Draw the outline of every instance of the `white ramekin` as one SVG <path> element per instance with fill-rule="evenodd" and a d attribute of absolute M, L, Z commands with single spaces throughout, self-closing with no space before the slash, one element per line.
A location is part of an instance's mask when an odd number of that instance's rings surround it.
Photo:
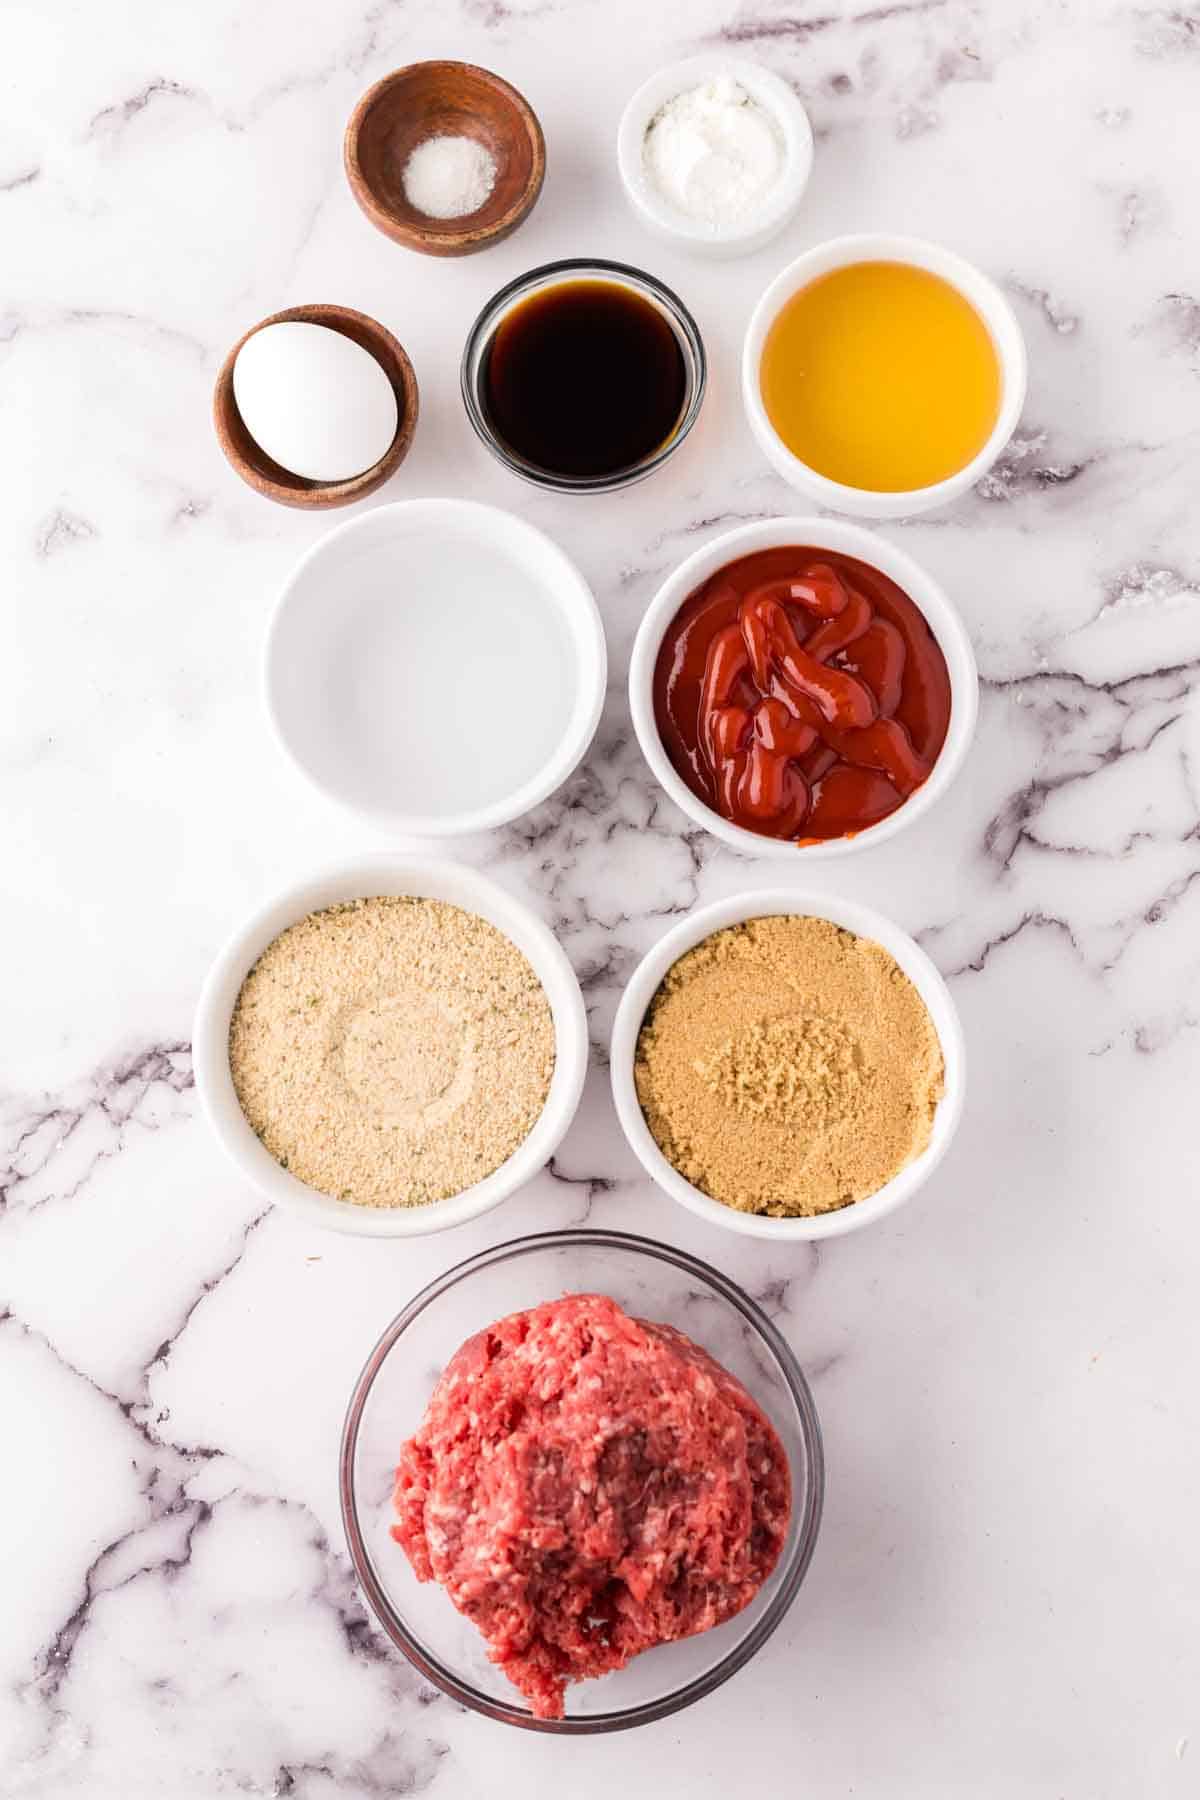
<path fill-rule="evenodd" d="M 757 62 L 713 53 L 678 62 L 655 72 L 636 90 L 625 108 L 618 128 L 617 156 L 620 178 L 635 214 L 661 239 L 698 252 L 731 257 L 759 249 L 780 231 L 796 213 L 809 179 L 813 157 L 813 136 L 807 113 L 790 85 Z M 757 207 L 747 209 L 734 225 L 715 227 L 681 213 L 655 191 L 644 171 L 643 146 L 646 130 L 659 110 L 676 96 L 717 77 L 728 75 L 737 81 L 777 123 L 785 150 L 782 171 Z"/>
<path fill-rule="evenodd" d="M 611 1078 L 616 1111 L 627 1140 L 647 1173 L 674 1199 L 708 1223 L 745 1235 L 780 1242 L 821 1239 L 852 1232 L 895 1210 L 918 1190 L 941 1161 L 956 1131 L 962 1111 L 965 1086 L 965 1048 L 957 1010 L 940 973 L 911 937 L 882 915 L 862 905 L 808 892 L 780 889 L 735 895 L 696 911 L 665 934 L 636 967 L 624 991 L 614 1021 L 611 1042 Z M 754 918 L 779 915 L 816 916 L 884 946 L 912 982 L 924 1001 L 941 1042 L 945 1069 L 944 1092 L 936 1111 L 930 1142 L 922 1153 L 873 1195 L 840 1209 L 812 1217 L 776 1218 L 740 1212 L 706 1195 L 679 1173 L 661 1152 L 647 1124 L 636 1093 L 634 1069 L 638 1038 L 648 1007 L 669 969 L 685 952 L 720 929 Z"/>
<path fill-rule="evenodd" d="M 210 970 L 197 1006 L 193 1047 L 195 1081 L 202 1107 L 217 1138 L 240 1174 L 270 1200 L 290 1207 L 312 1224 L 359 1236 L 408 1237 L 431 1234 L 470 1221 L 493 1209 L 545 1165 L 563 1138 L 578 1107 L 588 1064 L 587 1019 L 578 981 L 557 939 L 527 907 L 476 871 L 448 861 L 380 855 L 332 868 L 292 887 L 261 907 L 227 942 Z M 264 950 L 284 930 L 312 912 L 349 900 L 380 895 L 415 896 L 445 901 L 482 916 L 507 936 L 527 958 L 543 986 L 552 1010 L 556 1049 L 555 1067 L 544 1109 L 529 1136 L 495 1172 L 457 1196 L 411 1208 L 361 1207 L 320 1193 L 281 1167 L 253 1132 L 240 1107 L 231 1076 L 228 1051 L 231 1016 L 243 981 Z"/>
<path fill-rule="evenodd" d="M 995 283 L 956 253 L 928 241 L 890 234 L 866 233 L 845 236 L 817 245 L 790 263 L 769 285 L 752 313 L 743 347 L 742 366 L 743 399 L 751 429 L 769 461 L 785 480 L 824 507 L 873 519 L 899 518 L 923 513 L 962 495 L 988 471 L 1008 442 L 1018 422 L 1025 397 L 1027 372 L 1025 344 L 1016 316 Z M 884 492 L 855 488 L 830 479 L 806 465 L 782 442 L 769 419 L 761 396 L 760 365 L 767 333 L 785 302 L 796 292 L 830 271 L 864 261 L 898 261 L 931 271 L 957 288 L 979 313 L 992 337 L 1001 366 L 1001 401 L 995 425 L 982 449 L 963 469 L 942 481 L 914 491 Z"/>
<path fill-rule="evenodd" d="M 333 528 L 304 554 L 284 584 L 268 628 L 262 659 L 265 708 L 280 745 L 295 767 L 323 794 L 383 829 L 408 838 L 437 838 L 491 830 L 540 804 L 571 775 L 592 741 L 600 716 L 608 678 L 605 634 L 596 602 L 580 571 L 555 542 L 523 519 L 497 507 L 455 498 L 427 498 L 379 506 Z M 406 606 L 452 608 L 463 621 L 464 654 L 470 655 L 470 609 L 482 615 L 490 605 L 486 579 L 469 592 L 431 593 L 405 579 L 415 551 L 426 553 L 467 540 L 489 557 L 515 564 L 524 575 L 530 600 L 544 610 L 547 631 L 560 624 L 569 650 L 561 677 L 569 689 L 569 712 L 562 732 L 541 763 L 519 784 L 471 803 L 436 807 L 415 776 L 404 792 L 379 793 L 375 765 L 359 746 L 353 758 L 338 756 L 353 717 L 360 682 L 395 656 L 388 640 L 389 620 Z M 443 667 L 430 652 L 425 673 L 427 691 L 447 699 L 446 752 L 468 771 L 488 768 L 488 741 L 473 741 L 469 727 L 455 712 L 455 669 Z M 353 599 L 361 590 L 376 637 L 352 629 Z"/>
<path fill-rule="evenodd" d="M 954 780 L 964 762 L 974 734 L 978 708 L 978 680 L 973 651 L 961 619 L 939 585 L 912 558 L 875 533 L 852 522 L 818 518 L 784 517 L 745 525 L 718 536 L 685 559 L 664 581 L 647 609 L 635 638 L 630 665 L 629 694 L 633 723 L 645 760 L 665 792 L 693 821 L 744 854 L 799 860 L 823 860 L 849 854 L 887 840 L 927 813 Z M 760 835 L 728 821 L 701 801 L 676 772 L 658 735 L 653 702 L 654 669 L 663 636 L 685 599 L 725 564 L 758 551 L 792 545 L 831 551 L 862 560 L 891 578 L 914 602 L 927 621 L 945 657 L 951 685 L 951 715 L 945 743 L 926 782 L 890 816 L 854 835 L 810 844 Z"/>

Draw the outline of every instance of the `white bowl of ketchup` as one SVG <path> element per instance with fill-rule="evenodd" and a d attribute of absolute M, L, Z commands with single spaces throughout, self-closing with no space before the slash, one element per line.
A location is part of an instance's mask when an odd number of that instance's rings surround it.
<path fill-rule="evenodd" d="M 978 678 L 971 644 L 959 615 L 937 582 L 911 557 L 870 530 L 850 522 L 822 518 L 786 517 L 748 524 L 722 534 L 686 558 L 663 583 L 647 609 L 635 639 L 630 666 L 629 691 L 632 720 L 645 760 L 665 792 L 694 822 L 743 854 L 791 860 L 793 864 L 841 857 L 884 842 L 924 816 L 950 786 L 963 765 L 974 734 L 978 708 Z M 655 674 L 660 648 L 682 605 L 725 566 L 763 551 L 794 547 L 806 552 L 803 562 L 816 563 L 823 551 L 867 565 L 901 590 L 922 616 L 943 656 L 951 698 L 945 736 L 926 777 L 886 816 L 836 836 L 813 840 L 800 825 L 795 835 L 774 835 L 738 824 L 704 800 L 682 777 L 664 744 L 655 712 Z"/>

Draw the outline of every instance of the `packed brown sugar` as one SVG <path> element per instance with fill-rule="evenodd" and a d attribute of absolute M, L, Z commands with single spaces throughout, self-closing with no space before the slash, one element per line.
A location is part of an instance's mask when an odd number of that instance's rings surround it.
<path fill-rule="evenodd" d="M 312 913 L 271 942 L 248 975 L 237 1000 L 230 1030 L 230 1068 L 239 1101 L 252 1128 L 279 1163 L 321 1193 L 369 1207 L 415 1206 L 455 1195 L 490 1174 L 514 1152 L 536 1123 L 548 1095 L 555 1059 L 553 1018 L 545 992 L 525 956 L 491 923 L 454 905 L 422 898 L 372 897 Z"/>
<path fill-rule="evenodd" d="M 688 1181 L 713 1198 L 740 1211 L 779 1216 L 809 1216 L 845 1207 L 877 1191 L 926 1148 L 944 1083 L 940 1040 L 918 991 L 885 948 L 821 918 L 773 915 L 718 930 L 675 962 L 652 1001 L 639 1037 L 635 1069 L 637 1093 L 650 1130 L 663 1154 Z"/>

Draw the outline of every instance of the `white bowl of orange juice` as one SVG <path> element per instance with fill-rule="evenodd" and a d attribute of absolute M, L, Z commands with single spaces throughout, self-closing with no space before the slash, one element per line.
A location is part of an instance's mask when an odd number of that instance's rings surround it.
<path fill-rule="evenodd" d="M 788 265 L 766 290 L 751 317 L 742 354 L 743 397 L 752 431 L 769 460 L 787 481 L 823 506 L 872 519 L 898 518 L 927 511 L 958 497 L 982 477 L 1001 454 L 1019 419 L 1026 389 L 1026 349 L 1014 312 L 993 282 L 960 256 L 931 242 L 885 234 L 855 234 L 817 245 Z"/>

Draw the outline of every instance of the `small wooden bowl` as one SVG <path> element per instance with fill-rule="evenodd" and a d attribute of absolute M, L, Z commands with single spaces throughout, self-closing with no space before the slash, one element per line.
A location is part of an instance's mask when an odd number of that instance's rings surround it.
<path fill-rule="evenodd" d="M 361 97 L 348 123 L 344 144 L 345 169 L 353 195 L 371 223 L 396 242 L 431 256 L 458 256 L 475 252 L 507 236 L 526 218 L 540 194 L 545 172 L 545 145 L 538 118 L 523 97 L 506 81 L 481 67 L 456 61 L 431 61 L 408 65 L 381 79 Z M 470 137 L 484 146 L 496 164 L 496 180 L 486 203 L 473 214 L 441 221 L 413 208 L 404 194 L 403 172 L 411 152 L 426 139 L 442 135 Z"/>
<path fill-rule="evenodd" d="M 419 412 L 418 384 L 410 361 L 399 341 L 372 317 L 352 309 L 332 304 L 315 304 L 286 309 L 258 322 L 236 343 L 221 366 L 214 392 L 213 413 L 216 432 L 223 454 L 238 475 L 261 495 L 281 504 L 302 509 L 328 509 L 356 502 L 380 488 L 403 462 L 411 443 Z M 396 434 L 387 451 L 372 467 L 349 479 L 334 483 L 322 483 L 297 476 L 271 459 L 251 436 L 242 419 L 234 397 L 233 370 L 237 355 L 249 337 L 264 327 L 285 322 L 300 322 L 320 325 L 340 332 L 369 352 L 385 372 L 396 397 L 398 418 Z"/>

